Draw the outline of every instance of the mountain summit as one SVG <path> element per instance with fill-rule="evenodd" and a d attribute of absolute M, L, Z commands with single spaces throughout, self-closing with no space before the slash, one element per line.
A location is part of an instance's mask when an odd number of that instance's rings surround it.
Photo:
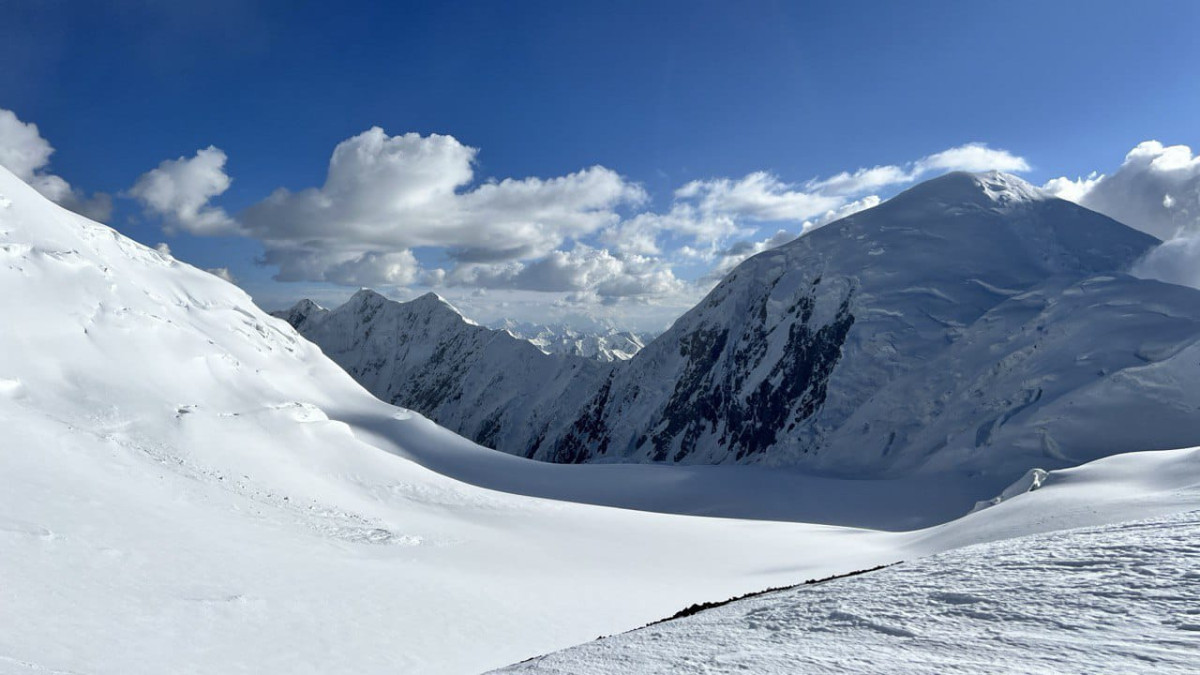
<path fill-rule="evenodd" d="M 741 263 L 691 311 L 631 359 L 601 368 L 549 367 L 487 359 L 492 387 L 472 386 L 471 406 L 507 423 L 448 416 L 397 389 L 386 390 L 392 402 L 414 407 L 479 442 L 515 454 L 559 462 L 615 461 L 786 465 L 854 477 L 897 475 L 932 470 L 962 470 L 1016 477 L 1032 466 L 1064 467 L 1123 450 L 1176 447 L 1200 443 L 1200 429 L 1191 412 L 1200 405 L 1200 291 L 1130 277 L 1124 272 L 1159 240 L 1072 203 L 1051 197 L 1012 175 L 958 173 L 923 182 L 875 208 L 852 215 Z M 392 380 L 406 387 L 456 391 L 480 375 L 465 364 L 462 321 L 450 335 L 423 332 L 416 317 L 391 323 L 389 334 L 406 337 L 406 375 Z M 381 344 L 370 357 L 351 346 L 364 335 L 361 321 L 300 330 L 340 361 L 389 358 L 396 350 Z M 428 362 L 462 364 L 460 371 L 423 376 L 427 364 L 412 356 L 414 345 L 437 355 Z M 561 393 L 529 403 L 532 393 L 549 390 Z M 350 371 L 378 394 L 378 381 Z M 519 424 L 509 409 L 520 408 Z"/>

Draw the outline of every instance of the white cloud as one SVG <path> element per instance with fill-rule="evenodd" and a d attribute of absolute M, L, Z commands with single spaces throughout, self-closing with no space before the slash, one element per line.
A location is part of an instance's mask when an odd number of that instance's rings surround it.
<path fill-rule="evenodd" d="M 853 172 L 843 172 L 824 179 L 810 181 L 804 185 L 805 189 L 831 195 L 852 196 L 914 182 L 932 173 L 956 171 L 982 172 L 991 170 L 1014 173 L 1029 171 L 1031 167 L 1025 159 L 1002 149 L 993 149 L 982 143 L 969 143 L 926 156 L 905 165 L 885 165 L 859 169 Z"/>
<path fill-rule="evenodd" d="M 1063 177 L 1049 181 L 1044 188 L 1054 194 L 1109 216 L 1119 221 L 1165 240 L 1134 266 L 1133 273 L 1145 277 L 1200 288 L 1200 158 L 1186 145 L 1165 146 L 1157 141 L 1144 141 L 1130 151 L 1119 168 L 1109 175 L 1096 174 L 1074 180 Z"/>
<path fill-rule="evenodd" d="M 993 149 L 982 143 L 969 143 L 926 156 L 913 164 L 914 179 L 936 172 L 961 171 L 975 172 L 996 171 L 1015 173 L 1028 171 L 1032 168 L 1025 159 L 1001 149 Z"/>
<path fill-rule="evenodd" d="M 1048 182 L 1044 188 L 1059 196 L 1071 200 L 1164 240 L 1200 232 L 1200 156 L 1195 156 L 1186 145 L 1165 146 L 1157 141 L 1146 141 L 1138 145 L 1127 154 L 1121 166 L 1110 175 L 1095 175 L 1075 180 L 1060 178 Z"/>
<path fill-rule="evenodd" d="M 211 268 L 204 270 L 207 272 L 230 283 L 236 283 L 236 280 L 234 276 L 227 267 L 220 267 L 218 268 Z"/>
<path fill-rule="evenodd" d="M 355 258 L 347 259 L 326 268 L 323 274 L 323 279 L 340 285 L 355 286 L 368 286 L 382 283 L 397 286 L 407 286 L 415 281 L 420 270 L 418 262 L 410 251 L 403 250 L 395 252 L 369 252 Z"/>
<path fill-rule="evenodd" d="M 621 252 L 645 255 L 657 255 L 663 252 L 659 240 L 660 236 L 665 233 L 693 242 L 706 242 L 712 247 L 734 235 L 752 233 L 753 229 L 740 225 L 733 214 L 707 211 L 687 202 L 677 202 L 665 213 L 644 212 L 622 221 L 617 225 L 602 232 L 600 240 Z"/>
<path fill-rule="evenodd" d="M 37 126 L 32 123 L 24 123 L 10 110 L 0 108 L 0 164 L 52 201 L 94 220 L 103 221 L 111 218 L 112 202 L 110 195 L 95 192 L 90 199 L 81 191 L 71 187 L 66 180 L 45 171 L 55 150 L 48 141 L 41 136 Z"/>
<path fill-rule="evenodd" d="M 148 212 L 163 217 L 168 231 L 182 230 L 197 235 L 216 235 L 235 234 L 240 231 L 237 224 L 223 209 L 209 205 L 211 199 L 224 193 L 233 181 L 224 171 L 227 155 L 218 148 L 211 146 L 200 150 L 191 158 L 182 157 L 161 162 L 158 167 L 141 175 L 128 194 L 139 201 Z"/>
<path fill-rule="evenodd" d="M 685 286 L 659 259 L 633 254 L 614 254 L 608 250 L 579 244 L 568 251 L 556 250 L 541 258 L 528 263 L 513 261 L 504 263 L 460 265 L 441 279 L 446 285 L 502 289 L 514 289 L 549 292 L 589 293 L 602 300 L 621 298 L 662 296 L 682 292 Z"/>
<path fill-rule="evenodd" d="M 0 109 L 0 164 L 22 179 L 27 181 L 39 170 L 46 166 L 54 149 L 40 134 L 36 124 L 21 122 L 13 112 L 5 109 Z"/>
<path fill-rule="evenodd" d="M 566 242 L 595 232 L 620 220 L 615 208 L 645 201 L 644 191 L 607 168 L 595 166 L 557 178 L 506 179 L 469 187 L 474 179 L 473 164 L 478 151 L 449 136 L 408 134 L 390 137 L 378 126 L 340 143 L 333 152 L 324 186 L 292 192 L 282 188 L 246 211 L 242 219 L 248 232 L 266 245 L 265 262 L 279 266 L 282 280 L 338 280 L 351 278 L 362 284 L 369 269 L 388 270 L 392 277 L 405 275 L 394 256 L 406 256 L 416 246 L 441 247 L 459 261 L 474 263 L 518 260 L 543 256 Z M 349 260 L 370 260 L 353 275 L 345 276 L 333 269 Z M 386 264 L 380 256 L 393 256 Z"/>
<path fill-rule="evenodd" d="M 478 150 L 448 135 L 410 133 L 391 137 L 377 126 L 338 144 L 331 155 L 324 184 L 296 191 L 281 188 L 244 211 L 236 221 L 210 201 L 229 188 L 224 153 L 212 146 L 193 157 L 169 160 L 141 177 L 130 193 L 152 213 L 163 215 L 167 226 L 197 234 L 239 234 L 257 239 L 266 249 L 260 262 L 279 268 L 275 280 L 399 288 L 414 285 L 453 289 L 498 289 L 505 293 L 557 294 L 565 304 L 681 301 L 750 255 L 882 201 L 872 192 L 908 183 L 928 172 L 953 168 L 1027 170 L 1024 159 L 978 144 L 960 146 L 902 165 L 875 166 L 794 185 L 762 170 L 740 177 L 690 181 L 676 190 L 666 211 L 622 214 L 649 201 L 644 189 L 599 165 L 558 177 L 476 181 L 475 166 Z M 673 270 L 674 262 L 713 266 L 695 282 L 682 281 Z M 423 269 L 413 251 L 449 258 L 444 268 Z M 793 224 L 761 240 L 750 239 L 765 223 Z"/>
<path fill-rule="evenodd" d="M 1180 237 L 1167 241 L 1156 247 L 1134 265 L 1130 273 L 1140 277 L 1159 280 L 1170 283 L 1200 288 L 1200 236 L 1192 235 Z"/>
<path fill-rule="evenodd" d="M 910 182 L 916 178 L 913 171 L 894 165 L 887 165 L 861 169 L 852 172 L 842 172 L 826 179 L 811 181 L 805 184 L 806 189 L 818 191 L 833 195 L 852 195 L 884 188 L 899 184 Z"/>
<path fill-rule="evenodd" d="M 804 233 L 853 214 L 879 205 L 883 201 L 878 195 L 869 195 L 859 199 L 845 203 L 803 223 L 802 232 Z"/>
<path fill-rule="evenodd" d="M 154 250 L 165 256 L 169 256 L 172 254 L 170 247 L 166 242 L 160 242 L 154 246 Z"/>
<path fill-rule="evenodd" d="M 737 181 L 726 178 L 692 181 L 677 190 L 675 195 L 678 199 L 694 201 L 701 212 L 728 215 L 760 221 L 801 221 L 837 207 L 844 201 L 841 197 L 816 191 L 798 190 L 767 172 L 753 172 Z"/>

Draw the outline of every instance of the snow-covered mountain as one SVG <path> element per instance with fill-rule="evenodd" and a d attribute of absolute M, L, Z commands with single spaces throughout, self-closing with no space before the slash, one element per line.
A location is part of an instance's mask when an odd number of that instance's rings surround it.
<path fill-rule="evenodd" d="M 570 420 L 554 418 L 555 411 L 577 409 L 592 393 L 594 384 L 612 365 L 581 356 L 545 353 L 532 344 L 503 330 L 486 328 L 465 319 L 453 306 L 432 292 L 406 303 L 389 300 L 374 291 L 363 289 L 338 308 L 329 311 L 306 299 L 275 315 L 285 319 L 381 400 L 410 408 L 483 445 L 523 455 L 533 437 L 560 433 L 559 427 Z"/>
<path fill-rule="evenodd" d="M 565 324 L 537 324 L 506 320 L 496 327 L 507 331 L 516 337 L 527 340 L 547 354 L 568 354 L 587 357 L 607 362 L 629 359 L 644 347 L 652 338 L 646 335 L 609 327 L 592 331 L 581 330 Z"/>
<path fill-rule="evenodd" d="M 573 369 L 565 380 L 554 368 L 522 369 L 520 391 L 550 388 L 563 394 L 537 400 L 538 424 L 494 437 L 430 409 L 429 415 L 480 442 L 508 452 L 559 462 L 620 461 L 789 465 L 835 475 L 879 476 L 954 469 L 1016 477 L 1032 466 L 1063 467 L 1132 448 L 1167 448 L 1200 443 L 1200 426 L 1193 413 L 1200 402 L 1200 291 L 1130 277 L 1124 271 L 1158 241 L 1090 210 L 1046 195 L 1012 175 L 953 173 L 917 186 L 877 207 L 854 215 L 741 263 L 701 303 L 629 360 L 607 369 Z M 502 418 L 509 392 L 496 387 L 471 402 Z M 300 330 L 340 360 L 328 338 L 301 326 Z M 349 321 L 339 330 L 361 333 L 360 324 Z"/>
<path fill-rule="evenodd" d="M 1130 448 L 1166 448 L 1200 443 L 1200 426 L 1193 413 L 1200 401 L 1200 291 L 1133 278 L 1122 272 L 1157 241 L 1104 216 L 1043 194 L 1011 175 L 953 173 L 920 185 L 875 208 L 857 214 L 746 261 L 668 331 L 611 376 L 567 435 L 546 446 L 545 458 L 568 462 L 607 457 L 683 462 L 759 461 L 861 476 L 947 468 L 1020 472 L 1032 466 L 1067 466 Z"/>

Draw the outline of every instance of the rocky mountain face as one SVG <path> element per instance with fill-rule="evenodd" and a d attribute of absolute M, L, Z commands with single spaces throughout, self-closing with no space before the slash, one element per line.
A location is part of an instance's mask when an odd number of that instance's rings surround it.
<path fill-rule="evenodd" d="M 419 411 L 479 442 L 505 451 L 555 462 L 613 461 L 787 465 L 830 474 L 883 476 L 942 469 L 1020 474 L 1032 466 L 1058 467 L 1133 448 L 1164 448 L 1200 444 L 1200 346 L 1200 291 L 1134 278 L 1123 272 L 1158 240 L 1076 205 L 1049 197 L 1011 175 L 953 173 L 917 186 L 879 206 L 853 215 L 744 262 L 668 330 L 627 361 L 610 364 L 544 355 L 525 343 L 469 324 L 449 310 L 441 322 L 365 293 L 318 322 L 301 306 L 288 319 L 378 396 Z M 447 307 L 432 295 L 409 304 Z"/>
<path fill-rule="evenodd" d="M 522 455 L 532 440 L 555 432 L 564 422 L 554 416 L 558 410 L 581 406 L 593 392 L 592 383 L 601 379 L 610 365 L 597 360 L 569 354 L 546 354 L 529 342 L 502 330 L 486 328 L 464 318 L 455 308 L 432 292 L 406 303 L 392 301 L 373 291 L 363 289 L 337 309 L 327 310 L 306 299 L 275 315 L 286 320 L 381 400 L 410 408 L 481 444 Z"/>

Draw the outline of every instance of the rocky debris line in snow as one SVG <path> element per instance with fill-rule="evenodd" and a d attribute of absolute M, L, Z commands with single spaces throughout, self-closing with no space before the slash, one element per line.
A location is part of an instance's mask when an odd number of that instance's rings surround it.
<path fill-rule="evenodd" d="M 1129 449 L 1159 449 L 1200 444 L 1193 412 L 1200 404 L 1200 291 L 1130 277 L 1123 272 L 1158 241 L 1076 204 L 1049 197 L 1012 175 L 952 173 L 914 187 L 879 206 L 853 215 L 741 263 L 702 302 L 630 359 L 601 366 L 535 354 L 511 356 L 516 347 L 490 347 L 495 358 L 477 357 L 499 339 L 448 313 L 437 332 L 423 328 L 430 319 L 375 298 L 388 315 L 410 318 L 382 323 L 356 299 L 320 326 L 300 325 L 299 329 L 383 399 L 415 408 L 475 441 L 510 453 L 555 462 L 759 463 L 862 478 L 949 471 L 989 474 L 1009 482 L 1033 466 L 1060 468 Z"/>
<path fill-rule="evenodd" d="M 542 674 L 799 672 L 914 673 L 1001 673 L 1060 672 L 1195 673 L 1200 666 L 1200 520 L 1198 511 L 1151 520 L 1032 536 L 968 547 L 847 579 L 762 595 L 527 661 L 497 672 Z"/>
<path fill-rule="evenodd" d="M 797 589 L 802 586 L 826 583 L 834 580 L 848 578 L 881 570 L 892 565 L 879 565 L 870 568 L 839 574 L 832 575 L 818 579 L 810 579 L 801 583 L 778 587 L 769 588 L 741 595 L 721 601 L 708 601 L 692 604 L 669 617 L 647 624 L 644 628 L 695 615 L 707 611 L 733 603 L 764 595 Z"/>

